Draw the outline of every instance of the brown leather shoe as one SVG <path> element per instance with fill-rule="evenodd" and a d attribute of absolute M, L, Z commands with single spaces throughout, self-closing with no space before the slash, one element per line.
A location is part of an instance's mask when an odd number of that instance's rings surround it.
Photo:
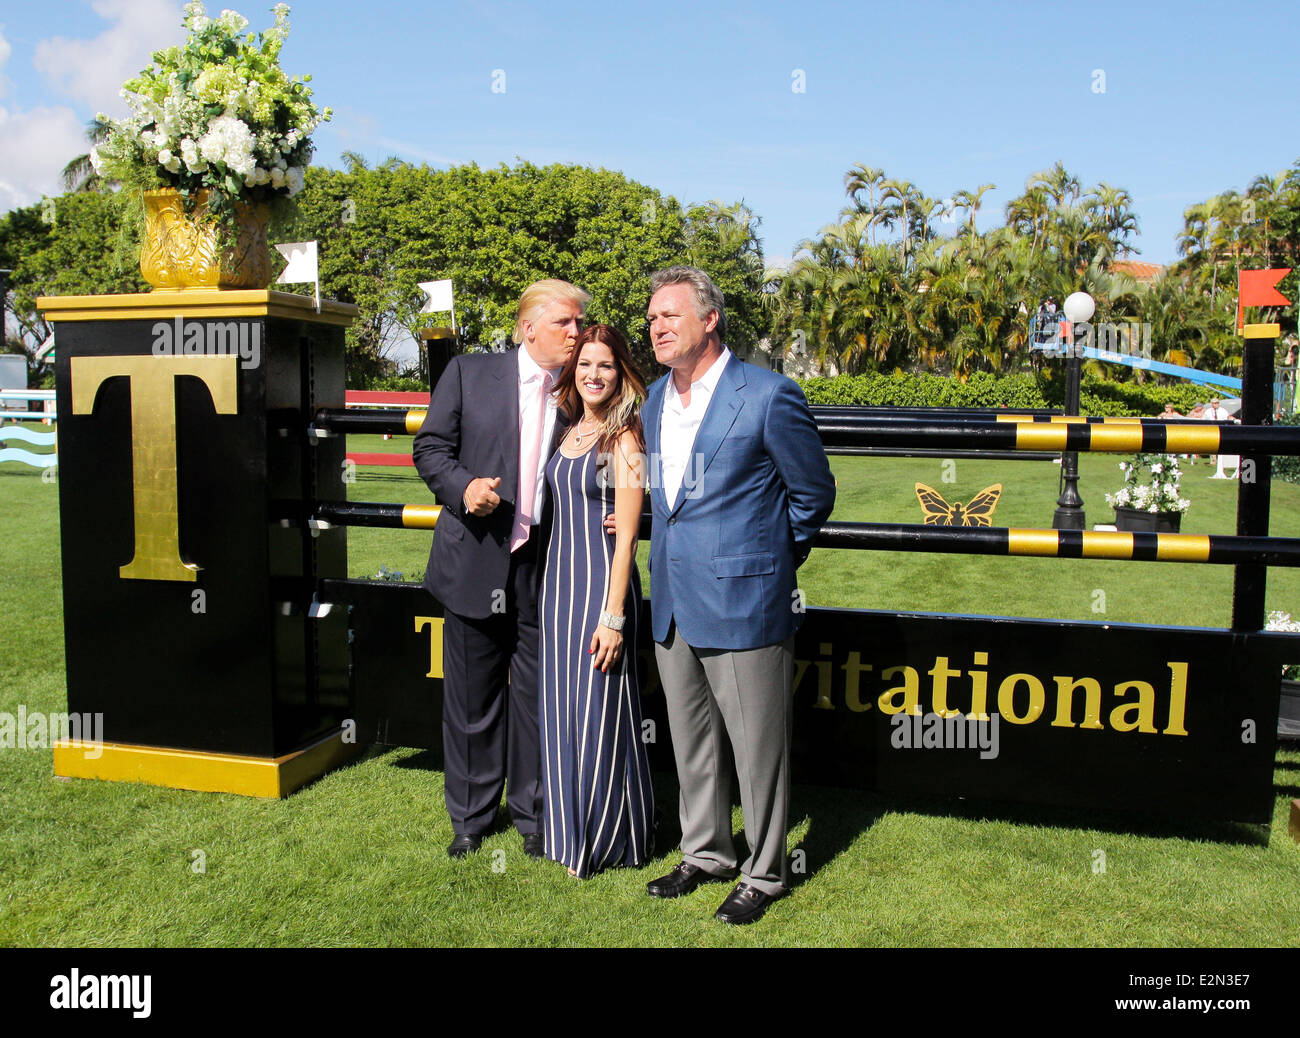
<path fill-rule="evenodd" d="M 652 896 L 664 898 L 674 898 L 688 894 L 702 884 L 708 882 L 722 881 L 728 878 L 711 874 L 700 867 L 683 861 L 676 865 L 670 873 L 647 884 L 647 892 Z"/>

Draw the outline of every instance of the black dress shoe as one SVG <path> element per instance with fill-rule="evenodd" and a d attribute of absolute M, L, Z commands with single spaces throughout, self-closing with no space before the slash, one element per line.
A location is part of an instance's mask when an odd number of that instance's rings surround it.
<path fill-rule="evenodd" d="M 523 849 L 525 854 L 531 858 L 540 859 L 544 856 L 544 841 L 543 834 L 539 833 L 523 834 Z"/>
<path fill-rule="evenodd" d="M 733 890 L 715 913 L 715 918 L 730 924 L 743 925 L 758 921 L 778 896 L 770 895 L 747 883 L 741 881 Z"/>
<path fill-rule="evenodd" d="M 647 892 L 652 896 L 664 898 L 674 898 L 688 894 L 703 883 L 723 880 L 727 878 L 709 873 L 700 867 L 683 861 L 674 867 L 669 874 L 647 884 Z"/>
<path fill-rule="evenodd" d="M 448 855 L 453 858 L 461 858 L 472 852 L 479 850 L 483 839 L 480 835 L 468 834 L 462 834 L 456 836 L 448 848 Z"/>

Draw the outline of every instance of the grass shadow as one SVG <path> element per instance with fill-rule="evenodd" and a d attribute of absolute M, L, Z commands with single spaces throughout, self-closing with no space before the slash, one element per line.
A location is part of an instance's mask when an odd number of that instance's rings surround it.
<path fill-rule="evenodd" d="M 854 842 L 892 808 L 892 804 L 879 794 L 864 793 L 832 787 L 795 785 L 792 790 L 790 816 L 792 830 L 805 818 L 808 822 L 807 832 L 791 852 L 803 851 L 806 857 L 801 863 L 796 859 L 791 868 L 790 881 L 792 890 L 808 881 L 819 870 L 851 847 Z"/>
<path fill-rule="evenodd" d="M 944 817 L 975 821 L 998 821 L 1044 829 L 1096 830 L 1116 835 L 1168 839 L 1206 840 L 1218 843 L 1263 847 L 1268 847 L 1268 828 L 1262 824 L 1173 817 L 1147 812 L 1123 812 L 1095 809 L 1022 804 L 999 801 L 900 794 L 889 797 L 889 809 L 936 817 Z"/>

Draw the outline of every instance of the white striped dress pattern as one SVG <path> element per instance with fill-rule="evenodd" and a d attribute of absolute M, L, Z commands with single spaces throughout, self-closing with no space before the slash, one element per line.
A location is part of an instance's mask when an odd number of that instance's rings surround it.
<path fill-rule="evenodd" d="M 609 867 L 642 865 L 648 860 L 653 812 L 653 796 L 648 759 L 642 736 L 636 652 L 640 599 L 639 577 L 634 563 L 625 605 L 624 650 L 618 663 L 602 674 L 588 650 L 607 597 L 614 539 L 603 531 L 603 517 L 613 511 L 614 491 L 598 473 L 595 447 L 573 459 L 556 450 L 545 469 L 553 504 L 553 520 L 546 550 L 540 602 L 540 716 L 543 765 L 545 854 L 585 878 Z"/>

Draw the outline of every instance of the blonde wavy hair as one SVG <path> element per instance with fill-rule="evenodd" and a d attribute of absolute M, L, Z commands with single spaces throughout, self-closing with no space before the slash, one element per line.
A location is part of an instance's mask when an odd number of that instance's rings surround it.
<path fill-rule="evenodd" d="M 587 292 L 575 285 L 559 279 L 544 279 L 535 282 L 527 287 L 522 294 L 518 303 L 517 318 L 512 337 L 514 344 L 522 344 L 524 340 L 524 322 L 533 322 L 550 303 L 557 301 L 571 301 L 585 309 L 591 298 Z"/>

